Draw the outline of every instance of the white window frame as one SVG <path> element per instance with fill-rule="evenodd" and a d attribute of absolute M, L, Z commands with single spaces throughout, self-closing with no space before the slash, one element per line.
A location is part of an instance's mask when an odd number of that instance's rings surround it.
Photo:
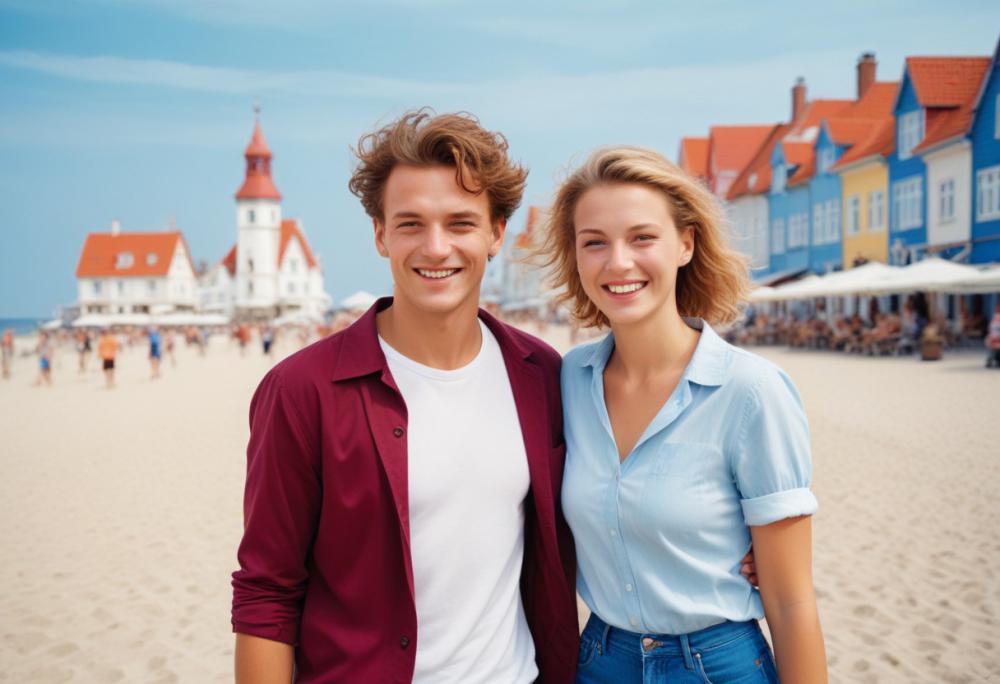
<path fill-rule="evenodd" d="M 976 174 L 977 196 L 976 221 L 988 221 L 1000 218 L 1000 165 L 980 169 Z"/>
<path fill-rule="evenodd" d="M 774 172 L 774 192 L 783 192 L 787 181 L 787 169 L 784 163 L 776 165 Z"/>
<path fill-rule="evenodd" d="M 905 113 L 900 117 L 899 122 L 897 141 L 898 156 L 900 160 L 908 159 L 912 157 L 912 150 L 921 142 L 923 135 L 923 111 L 920 109 L 914 111 Z"/>
<path fill-rule="evenodd" d="M 919 227 L 922 223 L 922 212 L 923 178 L 919 176 L 893 183 L 894 226 L 897 231 L 904 231 Z"/>
<path fill-rule="evenodd" d="M 940 222 L 950 222 L 955 220 L 955 183 L 954 179 L 950 178 L 944 180 L 939 183 L 938 192 L 938 214 Z"/>
<path fill-rule="evenodd" d="M 833 244 L 838 242 L 840 238 L 841 225 L 840 216 L 840 205 L 837 199 L 832 199 L 827 201 L 829 215 L 827 224 L 828 234 L 828 243 Z"/>
<path fill-rule="evenodd" d="M 254 209 L 247 209 L 247 220 L 248 224 L 254 224 L 256 216 Z"/>
<path fill-rule="evenodd" d="M 812 218 L 812 234 L 813 244 L 820 245 L 823 241 L 823 227 L 824 223 L 823 212 L 823 203 L 817 203 L 813 205 Z"/>
<path fill-rule="evenodd" d="M 847 201 L 846 231 L 848 236 L 854 236 L 860 234 L 860 199 L 859 195 L 855 193 L 848 196 Z"/>
<path fill-rule="evenodd" d="M 100 280 L 94 280 L 92 283 L 93 291 L 94 296 L 101 296 L 102 284 Z"/>
<path fill-rule="evenodd" d="M 868 228 L 869 232 L 877 232 L 885 229 L 885 192 L 881 190 L 875 190 L 868 193 L 868 219 Z"/>
<path fill-rule="evenodd" d="M 117 253 L 116 257 L 115 268 L 118 269 L 124 269 L 131 268 L 134 264 L 134 255 L 128 251 Z"/>
<path fill-rule="evenodd" d="M 783 218 L 777 218 L 772 221 L 771 250 L 771 254 L 783 254 L 785 251 L 785 223 Z"/>

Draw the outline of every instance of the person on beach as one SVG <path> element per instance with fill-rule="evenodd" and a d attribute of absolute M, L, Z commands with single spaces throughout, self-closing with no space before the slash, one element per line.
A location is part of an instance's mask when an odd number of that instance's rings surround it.
<path fill-rule="evenodd" d="M 175 333 L 173 329 L 168 328 L 163 335 L 164 350 L 172 368 L 176 367 L 175 344 Z"/>
<path fill-rule="evenodd" d="M 119 348 L 119 344 L 117 339 L 110 329 L 104 328 L 101 332 L 98 343 L 98 354 L 102 361 L 102 367 L 105 377 L 106 385 L 106 389 L 113 389 L 115 386 L 115 366 L 116 356 Z"/>
<path fill-rule="evenodd" d="M 1000 303 L 997 303 L 994 314 L 989 324 L 988 333 L 984 341 L 989 351 L 986 362 L 986 368 L 995 367 L 1000 368 Z"/>
<path fill-rule="evenodd" d="M 13 330 L 9 328 L 4 330 L 0 343 L 0 369 L 3 379 L 9 379 L 11 376 L 11 367 L 14 355 L 14 337 Z"/>
<path fill-rule="evenodd" d="M 507 221 L 520 202 L 527 172 L 508 158 L 506 141 L 467 115 L 431 115 L 423 111 L 409 114 L 360 140 L 351 188 L 373 221 L 376 250 L 390 262 L 395 296 L 381 299 L 351 327 L 310 345 L 277 364 L 263 379 L 251 403 L 243 536 L 234 575 L 232 621 L 236 634 L 236 682 L 297 682 L 569 683 L 574 677 L 578 640 L 572 539 L 559 508 L 564 451 L 559 386 L 560 356 L 544 343 L 493 318 L 477 307 L 486 264 L 500 249 Z"/>
<path fill-rule="evenodd" d="M 149 357 L 151 372 L 151 379 L 158 379 L 160 376 L 160 366 L 162 355 L 162 340 L 161 335 L 158 329 L 154 327 L 148 330 Z"/>
<path fill-rule="evenodd" d="M 271 355 L 271 350 L 274 340 L 274 328 L 269 325 L 265 325 L 262 329 L 260 335 L 263 353 L 266 357 Z"/>
<path fill-rule="evenodd" d="M 47 332 L 41 332 L 39 338 L 36 348 L 36 352 L 39 360 L 39 374 L 35 384 L 37 386 L 43 385 L 48 386 L 52 386 L 52 367 L 53 345 L 50 336 Z"/>
<path fill-rule="evenodd" d="M 827 681 L 825 652 L 812 581 L 810 517 L 818 507 L 812 491 L 809 431 L 800 395 L 786 374 L 768 361 L 724 342 L 710 325 L 732 322 L 748 289 L 746 261 L 725 244 L 723 209 L 705 188 L 659 154 L 637 147 L 598 149 L 558 190 L 548 223 L 542 254 L 578 321 L 611 330 L 602 340 L 573 348 L 562 362 L 562 387 L 567 455 L 561 495 L 566 518 L 573 532 L 579 565 L 578 592 L 593 612 L 580 640 L 577 683 L 637 683 L 781 681 L 785 684 L 820 684 Z M 759 590 L 740 574 L 741 559 L 753 543 Z M 766 616 L 774 646 L 774 657 L 757 623 Z"/>
<path fill-rule="evenodd" d="M 80 375 L 86 373 L 89 356 L 92 350 L 90 336 L 88 332 L 81 328 L 75 334 L 76 348 L 78 355 L 78 371 Z"/>

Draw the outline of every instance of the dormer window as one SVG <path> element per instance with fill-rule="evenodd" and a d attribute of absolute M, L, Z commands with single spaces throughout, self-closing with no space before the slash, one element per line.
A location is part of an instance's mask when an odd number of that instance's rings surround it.
<path fill-rule="evenodd" d="M 787 179 L 787 170 L 784 164 L 778 164 L 775 168 L 773 186 L 775 192 L 782 192 L 784 191 Z"/>
<path fill-rule="evenodd" d="M 247 211 L 247 222 L 252 225 L 255 221 L 255 212 L 252 208 Z"/>
<path fill-rule="evenodd" d="M 748 178 L 748 187 L 752 190 L 756 183 L 758 177 L 756 173 L 751 173 Z"/>
<path fill-rule="evenodd" d="M 117 254 L 115 266 L 116 269 L 122 269 L 131 268 L 134 264 L 134 255 L 130 252 L 122 252 Z"/>
<path fill-rule="evenodd" d="M 153 266 L 157 263 L 158 259 L 157 254 L 153 253 L 148 253 L 146 256 L 146 262 L 147 266 Z"/>
<path fill-rule="evenodd" d="M 899 120 L 898 129 L 897 147 L 900 159 L 907 159 L 912 157 L 912 150 L 919 144 L 923 137 L 923 114 L 921 110 L 916 110 L 902 115 Z"/>
<path fill-rule="evenodd" d="M 819 161 L 820 173 L 828 173 L 834 162 L 834 150 L 831 148 L 825 148 L 820 151 Z"/>

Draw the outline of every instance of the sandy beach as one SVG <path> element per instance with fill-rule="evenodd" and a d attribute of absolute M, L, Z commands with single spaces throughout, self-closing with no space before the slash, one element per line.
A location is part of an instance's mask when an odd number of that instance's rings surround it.
<path fill-rule="evenodd" d="M 120 356 L 118 388 L 106 391 L 95 359 L 86 374 L 78 374 L 75 354 L 69 348 L 58 353 L 52 388 L 34 387 L 36 360 L 18 357 L 11 380 L 0 382 L 0 671 L 4 682 L 231 682 L 233 642 L 229 621 L 230 579 L 240 534 L 248 403 L 255 385 L 271 365 L 254 343 L 244 358 L 227 340 L 216 337 L 205 358 L 180 345 L 176 367 L 165 361 L 161 379 L 151 381 L 143 345 Z M 998 530 L 1000 372 L 984 370 L 981 350 L 947 353 L 944 361 L 924 364 L 912 358 L 865 358 L 826 352 L 792 352 L 779 347 L 755 349 L 787 370 L 802 392 L 812 427 L 818 513 L 815 519 L 815 575 L 833 682 L 1000 682 L 1000 536 Z M 569 347 L 565 329 L 550 329 L 545 336 L 562 351 Z M 291 341 L 277 348 L 277 358 L 293 349 Z"/>

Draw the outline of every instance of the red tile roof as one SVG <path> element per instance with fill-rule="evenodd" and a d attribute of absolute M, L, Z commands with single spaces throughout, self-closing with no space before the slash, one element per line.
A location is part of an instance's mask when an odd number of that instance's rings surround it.
<path fill-rule="evenodd" d="M 535 206 L 529 206 L 525 229 L 516 236 L 515 243 L 515 247 L 519 249 L 530 249 L 533 245 L 534 232 L 541 221 L 543 211 L 541 207 Z"/>
<path fill-rule="evenodd" d="M 865 137 L 845 152 L 833 167 L 833 171 L 839 171 L 853 163 L 863 159 L 877 155 L 885 157 L 891 154 L 895 148 L 895 121 L 892 116 L 870 129 Z"/>
<path fill-rule="evenodd" d="M 966 98 L 956 107 L 943 110 L 932 118 L 929 111 L 927 129 L 921 143 L 912 150 L 917 153 L 923 152 L 944 141 L 967 133 L 973 121 L 975 101 L 990 64 L 990 58 L 973 59 L 965 58 L 960 68 L 953 70 L 952 79 L 948 81 L 954 97 L 964 94 Z M 966 79 L 964 83 L 957 83 L 958 78 Z"/>
<path fill-rule="evenodd" d="M 281 196 L 272 179 L 270 168 L 271 153 L 262 132 L 258 121 L 255 126 L 251 141 L 244 153 L 247 162 L 244 182 L 236 194 L 236 199 L 267 199 L 280 200 Z"/>
<path fill-rule="evenodd" d="M 818 133 L 819 127 L 822 120 L 834 117 L 855 103 L 851 100 L 838 100 L 822 99 L 810 101 L 796 121 L 792 122 L 792 127 L 785 139 L 791 142 L 812 142 Z"/>
<path fill-rule="evenodd" d="M 682 138 L 680 153 L 679 164 L 684 171 L 692 176 L 703 180 L 707 179 L 708 169 L 709 138 Z"/>
<path fill-rule="evenodd" d="M 237 246 L 234 244 L 233 246 L 222 260 L 222 264 L 226 269 L 230 276 L 235 276 L 236 270 L 236 264 Z"/>
<path fill-rule="evenodd" d="M 863 97 L 844 109 L 835 116 L 839 118 L 868 119 L 882 119 L 892 115 L 899 86 L 899 82 L 876 82 L 871 85 Z"/>
<path fill-rule="evenodd" d="M 991 61 L 991 57 L 907 57 L 906 68 L 915 89 L 920 104 L 924 107 L 960 107 L 976 96 L 982 76 Z"/>
<path fill-rule="evenodd" d="M 771 185 L 771 157 L 775 146 L 792 127 L 788 124 L 778 124 L 773 127 L 771 132 L 753 157 L 734 182 L 727 195 L 727 199 L 731 200 L 746 194 L 759 194 L 767 191 Z"/>
<path fill-rule="evenodd" d="M 714 126 L 710 128 L 709 143 L 709 175 L 713 168 L 717 171 L 741 171 L 753 157 L 764 141 L 773 129 L 773 125 L 755 125 L 751 126 Z"/>
<path fill-rule="evenodd" d="M 294 239 L 298 241 L 306 259 L 309 268 L 313 268 L 317 265 L 317 261 L 304 235 L 295 219 L 286 219 L 282 221 L 278 257 L 278 264 L 280 265 L 286 250 L 291 240 Z"/>
<path fill-rule="evenodd" d="M 159 232 L 134 232 L 114 234 L 108 233 L 88 233 L 76 270 L 76 277 L 162 277 L 167 275 L 178 243 L 183 244 L 193 272 L 194 266 L 182 234 L 178 231 Z"/>
<path fill-rule="evenodd" d="M 317 266 L 318 262 L 296 219 L 284 219 L 280 227 L 279 250 L 277 261 L 279 267 L 290 242 L 294 239 L 299 241 L 309 269 Z M 238 246 L 234 244 L 220 262 L 224 266 L 231 276 L 235 275 L 237 266 Z"/>

